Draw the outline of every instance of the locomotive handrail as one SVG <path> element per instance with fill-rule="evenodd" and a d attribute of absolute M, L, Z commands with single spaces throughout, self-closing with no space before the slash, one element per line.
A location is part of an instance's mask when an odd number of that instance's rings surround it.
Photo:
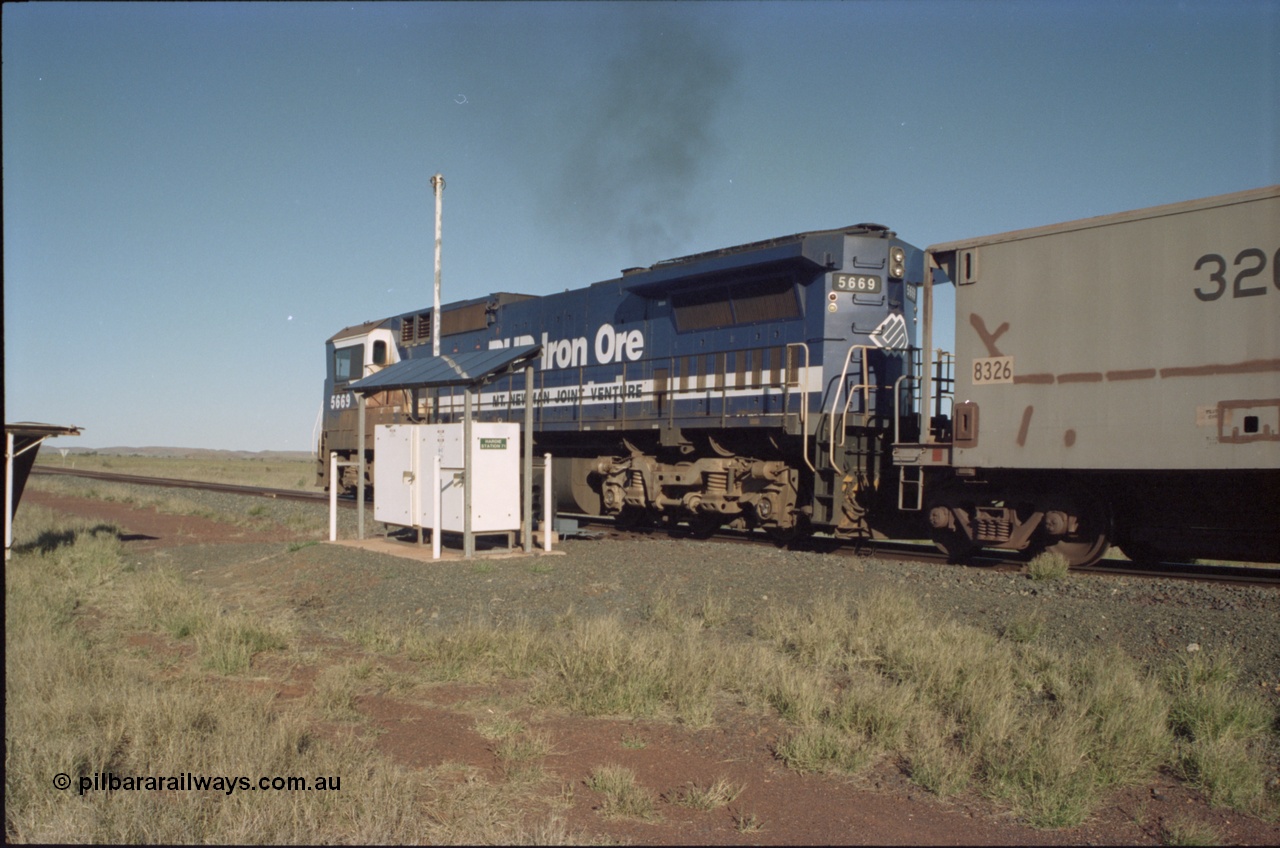
<path fill-rule="evenodd" d="M 848 409 L 852 402 L 854 390 L 861 389 L 864 397 L 863 406 L 864 414 L 869 405 L 868 364 L 865 351 L 873 347 L 869 345 L 851 345 L 847 352 L 839 381 L 833 398 L 829 422 L 829 452 L 832 469 L 836 468 L 837 464 L 835 456 L 835 422 L 840 394 L 843 389 L 852 357 L 855 351 L 865 352 L 860 357 L 862 382 L 851 388 L 841 415 L 840 445 L 845 444 L 845 429 L 847 425 Z"/>
<path fill-rule="evenodd" d="M 795 385 L 801 389 L 801 402 L 799 415 L 802 434 L 802 448 L 801 455 L 810 471 L 816 471 L 815 464 L 809 460 L 807 453 L 808 430 L 807 432 L 809 396 L 807 389 L 807 384 L 809 377 L 809 349 L 807 343 L 789 343 L 785 346 L 788 351 L 794 347 L 804 350 L 804 364 L 803 368 L 804 382 L 803 385 L 798 378 Z M 788 390 L 792 384 L 789 378 L 783 377 L 784 398 L 783 405 L 784 415 L 788 405 L 789 395 Z M 790 357 L 788 355 L 784 368 L 789 364 Z"/>

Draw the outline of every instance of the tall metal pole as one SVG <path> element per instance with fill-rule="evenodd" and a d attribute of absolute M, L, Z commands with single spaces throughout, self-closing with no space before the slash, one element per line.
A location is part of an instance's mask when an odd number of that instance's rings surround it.
<path fill-rule="evenodd" d="M 436 173 L 430 180 L 434 190 L 435 206 L 435 237 L 434 260 L 434 306 L 432 316 L 432 350 L 435 357 L 440 356 L 441 312 L 441 255 L 442 233 L 442 194 L 445 184 L 444 178 L 440 173 Z"/>

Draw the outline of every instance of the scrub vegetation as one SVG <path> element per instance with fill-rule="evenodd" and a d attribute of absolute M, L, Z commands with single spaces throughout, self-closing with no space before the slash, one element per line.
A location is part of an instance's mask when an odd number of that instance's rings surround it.
<path fill-rule="evenodd" d="M 1201 650 L 1160 668 L 1145 668 L 1115 647 L 1069 654 L 1039 646 L 1033 620 L 998 635 L 928 613 L 903 589 L 886 589 L 856 600 L 826 597 L 803 606 L 776 605 L 755 616 L 748 635 L 727 625 L 737 612 L 723 599 L 655 593 L 638 627 L 616 616 L 565 613 L 549 621 L 470 622 L 428 629 L 364 621 L 320 647 L 302 642 L 294 614 L 281 603 L 266 613 L 230 608 L 172 569 L 126 562 L 115 526 L 68 519 L 30 504 L 22 507 L 14 557 L 6 569 L 6 839 L 15 842 L 581 842 L 590 838 L 564 826 L 565 785 L 545 768 L 557 755 L 556 740 L 521 717 L 530 714 L 646 718 L 708 728 L 748 713 L 777 716 L 786 724 L 773 753 L 792 770 L 857 778 L 885 761 L 900 763 L 919 788 L 944 798 L 970 792 L 990 799 L 1037 828 L 1079 825 L 1116 789 L 1142 785 L 1160 773 L 1176 775 L 1214 804 L 1274 821 L 1280 802 L 1265 765 L 1275 753 L 1277 716 L 1261 697 L 1240 686 L 1231 655 Z M 387 691 L 411 698 L 443 680 L 485 684 L 520 681 L 475 721 L 498 766 L 488 778 L 460 765 L 409 769 L 377 753 L 360 700 Z M 770 827 L 749 810 L 731 807 L 746 787 L 700 775 L 673 775 L 661 795 L 644 786 L 623 765 L 603 764 L 575 777 L 603 818 L 655 822 L 669 804 L 697 810 L 728 808 L 743 833 Z M 77 792 L 82 780 L 101 774 L 178 775 L 188 771 L 211 775 L 342 775 L 341 791 L 207 793 L 199 791 Z M 316 668 L 306 696 L 283 702 L 261 684 L 264 662 Z M 1214 839 L 1191 824 L 1167 823 L 1165 839 L 1183 845 Z M 62 792 L 50 783 L 61 772 L 72 784 Z"/>

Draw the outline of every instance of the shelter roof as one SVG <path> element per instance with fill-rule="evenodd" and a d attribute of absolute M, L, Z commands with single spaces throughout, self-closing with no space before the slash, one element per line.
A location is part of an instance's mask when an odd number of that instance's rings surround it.
<path fill-rule="evenodd" d="M 49 437 L 66 435 L 70 436 L 79 435 L 81 428 L 77 426 L 54 425 L 35 422 L 18 422 L 10 424 L 5 424 L 5 432 L 20 435 L 42 436 Z"/>
<path fill-rule="evenodd" d="M 477 385 L 509 373 L 515 366 L 531 359 L 541 352 L 541 345 L 535 344 L 488 350 L 443 354 L 439 356 L 404 360 L 386 367 L 376 373 L 350 384 L 350 390 L 365 395 L 387 390 Z"/>

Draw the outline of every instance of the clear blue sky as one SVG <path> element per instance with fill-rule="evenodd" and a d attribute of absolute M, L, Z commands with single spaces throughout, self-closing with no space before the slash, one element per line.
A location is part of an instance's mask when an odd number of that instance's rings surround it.
<path fill-rule="evenodd" d="M 920 245 L 1280 183 L 1280 2 L 944 2 L 743 3 L 9 4 L 3 5 L 3 148 L 5 419 L 82 425 L 85 435 L 60 444 L 307 450 L 322 399 L 323 342 L 343 326 L 429 305 L 433 246 L 430 174 L 445 174 L 443 287 L 446 301 L 502 290 L 540 294 L 582 286 L 672 256 L 806 230 L 877 221 Z"/>

